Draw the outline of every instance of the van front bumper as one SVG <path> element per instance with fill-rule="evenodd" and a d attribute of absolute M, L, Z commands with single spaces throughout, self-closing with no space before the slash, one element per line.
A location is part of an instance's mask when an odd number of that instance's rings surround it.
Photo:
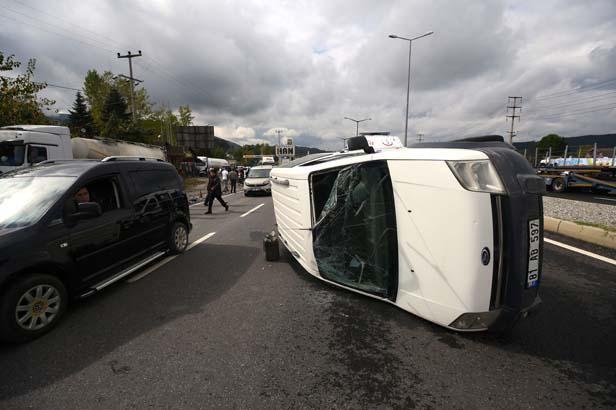
<path fill-rule="evenodd" d="M 450 328 L 461 331 L 483 331 L 488 330 L 498 332 L 507 331 L 521 319 L 526 318 L 528 314 L 537 308 L 541 303 L 541 298 L 537 295 L 532 304 L 521 309 L 514 309 L 506 306 L 486 312 L 475 312 L 465 313 L 461 315 L 449 325 Z"/>

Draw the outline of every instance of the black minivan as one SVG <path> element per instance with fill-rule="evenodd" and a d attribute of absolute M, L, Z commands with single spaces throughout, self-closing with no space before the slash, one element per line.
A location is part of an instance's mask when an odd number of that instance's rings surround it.
<path fill-rule="evenodd" d="M 69 299 L 86 296 L 104 288 L 169 252 L 180 253 L 186 249 L 191 228 L 188 200 L 183 188 L 183 182 L 173 166 L 162 161 L 110 157 L 101 161 L 89 160 L 49 161 L 36 166 L 0 175 L 0 339 L 7 341 L 25 341 L 35 338 L 48 331 L 59 321 L 66 309 Z"/>

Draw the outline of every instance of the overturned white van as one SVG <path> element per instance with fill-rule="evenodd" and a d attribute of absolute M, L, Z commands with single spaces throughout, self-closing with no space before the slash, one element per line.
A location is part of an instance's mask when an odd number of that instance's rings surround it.
<path fill-rule="evenodd" d="M 543 223 L 542 195 L 545 190 L 543 180 L 537 176 L 526 160 L 500 139 L 492 137 L 436 144 L 423 144 L 415 148 L 402 148 L 400 144 L 380 144 L 359 137 L 348 140 L 349 151 L 307 156 L 271 170 L 272 192 L 279 238 L 290 252 L 309 273 L 325 281 L 396 305 L 405 310 L 442 326 L 461 331 L 475 331 L 507 328 L 539 303 L 538 288 L 541 278 Z"/>

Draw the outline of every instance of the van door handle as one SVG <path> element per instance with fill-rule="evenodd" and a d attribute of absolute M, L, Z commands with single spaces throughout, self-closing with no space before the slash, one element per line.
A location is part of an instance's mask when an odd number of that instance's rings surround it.
<path fill-rule="evenodd" d="M 289 184 L 289 180 L 287 179 L 275 177 L 273 177 L 269 179 L 273 180 L 272 181 L 278 184 L 288 186 Z"/>

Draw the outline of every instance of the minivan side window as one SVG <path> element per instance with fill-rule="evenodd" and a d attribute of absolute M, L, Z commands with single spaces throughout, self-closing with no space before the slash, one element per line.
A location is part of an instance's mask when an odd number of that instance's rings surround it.
<path fill-rule="evenodd" d="M 170 190 L 177 190 L 180 185 L 179 179 L 176 173 L 170 170 L 142 170 L 138 171 L 130 171 L 129 173 L 137 197 L 140 197 L 161 191 Z"/>

